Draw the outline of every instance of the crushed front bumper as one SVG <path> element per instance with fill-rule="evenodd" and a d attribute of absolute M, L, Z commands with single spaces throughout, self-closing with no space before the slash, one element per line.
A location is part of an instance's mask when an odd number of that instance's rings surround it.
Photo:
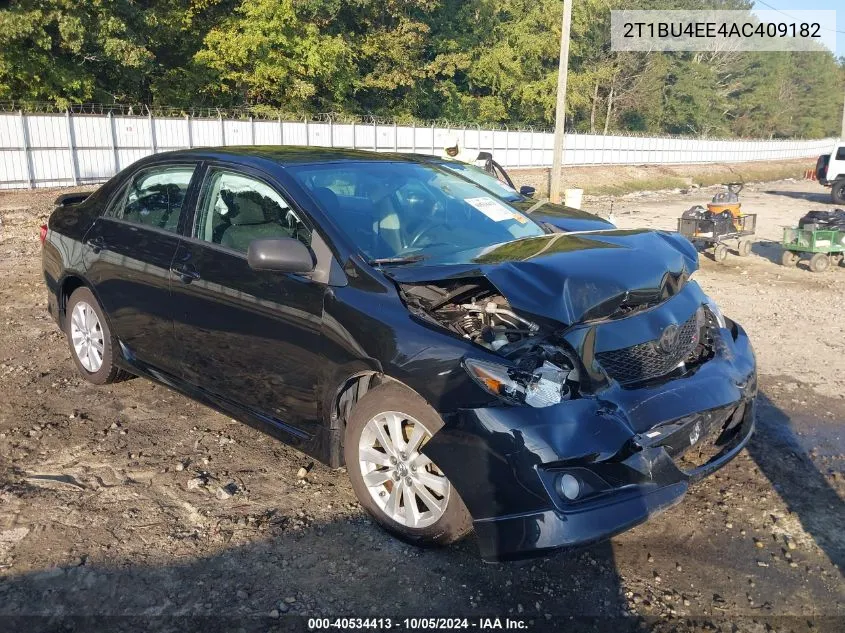
<path fill-rule="evenodd" d="M 681 501 L 690 484 L 722 467 L 742 450 L 753 432 L 757 386 L 755 360 L 749 340 L 741 327 L 733 323 L 719 331 L 724 343 L 713 358 L 682 377 L 637 389 L 610 388 L 594 398 L 581 398 L 545 408 L 499 407 L 460 410 L 446 419 L 446 426 L 422 449 L 450 479 L 472 514 L 482 557 L 495 560 L 539 555 L 555 549 L 580 546 L 608 538 L 640 523 Z M 556 481 L 567 472 L 581 483 L 581 495 L 570 501 L 557 491 Z"/>

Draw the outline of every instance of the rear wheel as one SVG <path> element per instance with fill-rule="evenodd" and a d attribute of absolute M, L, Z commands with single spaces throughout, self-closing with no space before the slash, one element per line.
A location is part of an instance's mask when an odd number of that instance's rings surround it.
<path fill-rule="evenodd" d="M 798 255 L 792 251 L 788 250 L 784 250 L 782 254 L 782 258 L 781 263 L 785 266 L 795 266 L 799 259 Z"/>
<path fill-rule="evenodd" d="M 471 518 L 462 500 L 443 472 L 420 450 L 444 424 L 439 416 L 420 396 L 395 383 L 387 383 L 371 390 L 363 396 L 353 409 L 346 430 L 344 451 L 346 464 L 353 489 L 360 503 L 382 527 L 403 540 L 420 545 L 430 544 L 443 545 L 457 541 L 472 529 Z"/>
<path fill-rule="evenodd" d="M 829 268 L 830 262 L 828 255 L 824 253 L 817 253 L 810 259 L 809 266 L 811 271 L 816 272 L 824 272 Z"/>
<path fill-rule="evenodd" d="M 831 195 L 833 203 L 838 204 L 845 204 L 845 179 L 841 178 L 836 180 L 833 184 L 831 188 Z"/>
<path fill-rule="evenodd" d="M 738 255 L 744 257 L 749 255 L 751 251 L 752 245 L 751 240 L 747 239 L 739 240 L 737 248 Z"/>
<path fill-rule="evenodd" d="M 114 343 L 107 322 L 99 305 L 91 290 L 85 287 L 80 287 L 74 291 L 68 300 L 65 313 L 65 331 L 73 359 L 80 374 L 87 380 L 95 384 L 105 384 L 115 382 L 127 376 L 114 363 Z"/>

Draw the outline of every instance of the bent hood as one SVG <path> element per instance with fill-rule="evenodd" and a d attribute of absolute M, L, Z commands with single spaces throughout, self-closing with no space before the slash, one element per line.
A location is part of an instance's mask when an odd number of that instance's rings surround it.
<path fill-rule="evenodd" d="M 443 260 L 426 260 L 424 264 L 389 268 L 384 272 L 398 283 L 427 283 L 481 277 L 488 279 L 516 310 L 570 325 L 587 320 L 609 317 L 629 309 L 659 303 L 680 291 L 690 274 L 698 268 L 697 252 L 690 242 L 676 233 L 646 230 L 614 230 L 580 233 L 564 233 L 524 239 L 479 250 L 460 253 Z"/>

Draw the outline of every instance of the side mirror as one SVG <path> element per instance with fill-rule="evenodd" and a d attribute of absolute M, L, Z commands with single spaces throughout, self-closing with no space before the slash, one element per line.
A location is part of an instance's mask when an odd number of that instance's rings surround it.
<path fill-rule="evenodd" d="M 536 192 L 536 188 L 528 185 L 522 185 L 519 190 L 520 194 L 526 197 L 533 197 Z"/>
<path fill-rule="evenodd" d="M 272 238 L 270 239 L 257 239 L 250 242 L 247 255 L 248 263 L 253 270 L 272 271 L 290 273 L 308 273 L 314 271 L 315 263 L 311 250 L 301 242 L 292 238 Z"/>

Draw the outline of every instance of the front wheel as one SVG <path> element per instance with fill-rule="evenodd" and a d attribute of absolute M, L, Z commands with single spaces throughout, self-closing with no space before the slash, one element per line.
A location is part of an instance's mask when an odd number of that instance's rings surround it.
<path fill-rule="evenodd" d="M 443 425 L 439 415 L 421 397 L 396 383 L 386 383 L 371 390 L 363 396 L 351 412 L 345 435 L 344 455 L 353 490 L 361 504 L 382 527 L 405 541 L 420 545 L 444 545 L 457 541 L 472 529 L 471 517 L 459 495 L 443 472 L 420 450 Z"/>
<path fill-rule="evenodd" d="M 727 247 L 723 244 L 717 244 L 714 248 L 714 257 L 715 261 L 720 263 L 725 261 L 727 257 L 728 251 Z"/>
<path fill-rule="evenodd" d="M 751 253 L 752 247 L 752 241 L 749 239 L 743 239 L 739 240 L 737 248 L 738 255 L 743 257 L 747 256 Z"/>
<path fill-rule="evenodd" d="M 785 266 L 791 267 L 796 265 L 799 259 L 798 255 L 792 251 L 788 250 L 783 250 L 781 263 Z"/>
<path fill-rule="evenodd" d="M 832 200 L 834 204 L 845 204 L 845 179 L 841 178 L 836 180 L 833 184 L 831 188 L 831 194 Z"/>

